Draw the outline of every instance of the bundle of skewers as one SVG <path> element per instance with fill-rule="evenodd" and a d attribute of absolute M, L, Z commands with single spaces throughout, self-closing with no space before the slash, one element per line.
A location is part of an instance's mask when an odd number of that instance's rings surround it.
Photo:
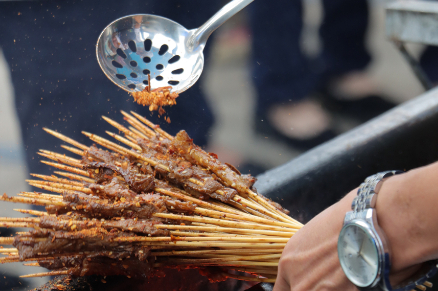
<path fill-rule="evenodd" d="M 281 206 L 257 193 L 253 186 L 255 179 L 249 175 L 243 175 L 233 166 L 220 162 L 215 154 L 206 152 L 194 144 L 186 132 L 182 130 L 174 137 L 135 112 L 127 113 L 122 111 L 127 127 L 105 117 L 106 121 L 116 128 L 116 133 L 106 131 L 114 141 L 86 132 L 82 132 L 93 142 L 91 146 L 84 145 L 57 132 L 45 128 L 44 130 L 68 144 L 60 146 L 74 155 L 70 156 L 46 150 L 39 151 L 40 156 L 49 159 L 40 162 L 57 169 L 52 175 L 31 174 L 36 180 L 28 180 L 29 185 L 42 189 L 43 192 L 22 192 L 13 197 L 0 196 L 0 200 L 44 206 L 46 211 L 14 209 L 32 216 L 24 218 L 0 217 L 0 227 L 29 228 L 28 232 L 18 232 L 12 237 L 0 237 L 1 252 L 0 263 L 23 262 L 27 265 L 48 268 L 49 272 L 26 275 L 21 277 L 34 277 L 60 275 L 82 276 L 95 275 L 122 275 L 132 278 L 144 278 L 160 274 L 164 268 L 195 268 L 213 280 L 232 278 L 250 281 L 275 282 L 279 258 L 289 238 L 301 228 L 302 224 L 291 218 Z"/>

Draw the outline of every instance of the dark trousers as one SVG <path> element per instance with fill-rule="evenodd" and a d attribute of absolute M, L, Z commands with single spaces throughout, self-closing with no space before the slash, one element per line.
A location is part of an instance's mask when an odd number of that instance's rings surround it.
<path fill-rule="evenodd" d="M 128 93 L 118 88 L 103 74 L 96 60 L 95 47 L 100 32 L 112 21 L 126 15 L 138 13 L 149 13 L 167 17 L 180 23 L 189 29 L 198 27 L 219 9 L 216 2 L 199 0 L 181 1 L 172 0 L 160 1 L 134 0 L 122 2 L 113 0 L 99 1 L 32 1 L 0 2 L 0 44 L 10 68 L 15 92 L 15 102 L 20 123 L 29 171 L 35 173 L 50 173 L 48 166 L 39 163 L 38 149 L 60 150 L 61 141 L 47 134 L 42 128 L 47 127 L 58 131 L 82 143 L 91 144 L 87 138 L 81 134 L 82 130 L 105 136 L 105 130 L 115 130 L 100 118 L 103 114 L 122 123 L 121 110 L 129 111 L 133 110 L 149 118 L 173 135 L 181 129 L 185 129 L 198 145 L 206 145 L 208 131 L 213 123 L 213 115 L 199 87 L 201 80 L 177 99 L 177 106 L 166 109 L 171 120 L 171 125 L 157 118 L 157 113 L 151 114 L 147 108 L 136 104 Z"/>
<path fill-rule="evenodd" d="M 323 46 L 322 52 L 316 60 L 309 60 L 302 52 L 300 42 L 301 33 L 303 26 L 303 9 L 301 0 L 289 0 L 287 1 L 254 1 L 251 5 L 251 24 L 253 40 L 252 73 L 258 96 L 257 103 L 257 114 L 262 117 L 271 105 L 284 103 L 290 101 L 298 101 L 310 94 L 323 81 L 333 76 L 340 75 L 350 71 L 364 69 L 370 60 L 370 56 L 365 47 L 365 37 L 368 21 L 368 6 L 366 0 L 323 0 L 324 16 L 320 29 L 320 35 Z"/>

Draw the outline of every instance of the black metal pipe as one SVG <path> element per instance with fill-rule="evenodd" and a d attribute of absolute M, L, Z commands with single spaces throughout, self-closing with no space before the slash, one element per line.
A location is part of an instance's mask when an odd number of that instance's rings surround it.
<path fill-rule="evenodd" d="M 434 162 L 438 159 L 438 89 L 433 89 L 412 100 L 406 102 L 370 121 L 321 145 L 278 167 L 258 176 L 258 180 L 255 185 L 259 192 L 280 203 L 291 211 L 292 216 L 306 222 L 321 211 L 338 200 L 361 183 L 365 177 L 380 171 L 396 169 L 407 170 Z"/>
<path fill-rule="evenodd" d="M 416 76 L 422 85 L 425 90 L 429 90 L 433 88 L 433 86 L 432 82 L 420 64 L 409 52 L 403 42 L 395 40 L 393 40 L 393 42 L 399 50 L 404 58 L 410 66 L 413 72 Z"/>

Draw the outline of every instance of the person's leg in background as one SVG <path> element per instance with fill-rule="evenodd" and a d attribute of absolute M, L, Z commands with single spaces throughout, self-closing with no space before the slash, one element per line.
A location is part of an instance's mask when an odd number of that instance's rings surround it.
<path fill-rule="evenodd" d="M 362 122 L 378 115 L 392 108 L 395 104 L 379 96 L 375 85 L 364 71 L 372 59 L 366 47 L 366 36 L 369 18 L 369 4 L 367 0 L 350 1 L 346 0 L 322 0 L 324 16 L 320 29 L 320 35 L 323 46 L 321 54 L 317 61 L 317 67 L 321 75 L 322 101 L 329 109 L 336 113 L 345 114 Z"/>
<path fill-rule="evenodd" d="M 322 0 L 324 15 L 320 29 L 320 35 L 323 47 L 321 54 L 320 67 L 321 73 L 328 78 L 344 75 L 353 71 L 363 71 L 372 59 L 366 48 L 365 39 L 368 26 L 369 9 L 367 0 L 358 0 L 354 1 L 342 0 Z"/>
<path fill-rule="evenodd" d="M 436 46 L 427 46 L 421 55 L 419 61 L 421 66 L 429 78 L 431 82 L 434 86 L 438 85 L 438 47 Z"/>
<path fill-rule="evenodd" d="M 329 120 L 322 110 L 313 102 L 307 98 L 315 89 L 318 83 L 318 77 L 312 70 L 308 60 L 303 54 L 300 45 L 300 40 L 303 24 L 303 4 L 301 0 L 294 0 L 290 1 L 274 1 L 268 3 L 255 1 L 249 8 L 252 34 L 252 75 L 257 94 L 256 121 L 255 127 L 257 131 L 265 135 L 272 135 L 286 142 L 290 145 L 306 149 L 328 139 L 327 133 L 332 138 L 332 134 L 327 131 Z"/>

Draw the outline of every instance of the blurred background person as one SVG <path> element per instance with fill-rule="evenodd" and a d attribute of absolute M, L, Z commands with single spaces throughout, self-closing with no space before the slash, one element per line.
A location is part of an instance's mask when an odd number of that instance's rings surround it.
<path fill-rule="evenodd" d="M 380 92 L 377 85 L 366 71 L 371 62 L 372 57 L 366 44 L 366 38 L 369 25 L 369 9 L 370 1 L 326 0 L 321 1 L 323 15 L 319 30 L 319 36 L 321 43 L 321 50 L 313 59 L 304 52 L 302 41 L 304 5 L 302 0 L 275 1 L 268 4 L 256 0 L 249 8 L 252 39 L 252 73 L 257 98 L 255 118 L 255 128 L 256 132 L 279 139 L 294 147 L 304 150 L 309 149 L 336 136 L 338 132 L 334 129 L 332 114 L 341 115 L 362 123 L 394 107 L 396 103 Z M 438 48 L 428 46 L 419 61 L 433 82 L 438 81 Z"/>
<path fill-rule="evenodd" d="M 312 60 L 304 53 L 301 43 L 301 37 L 303 30 L 303 1 L 299 0 L 273 2 L 268 5 L 256 1 L 251 7 L 250 15 L 252 35 L 253 72 L 254 82 L 257 92 L 256 120 L 255 127 L 256 131 L 273 136 L 301 149 L 308 149 L 332 138 L 336 135 L 332 127 L 331 114 L 324 109 L 337 109 L 341 113 L 349 114 L 364 121 L 380 114 L 396 105 L 381 97 L 373 95 L 374 86 L 363 72 L 372 59 L 364 43 L 369 20 L 368 1 L 364 0 L 351 1 L 343 0 L 322 0 L 323 16 L 319 31 L 322 47 L 318 56 Z M 316 92 L 321 95 L 322 104 L 315 97 Z M 269 26 L 265 23 L 262 19 L 269 19 Z"/>

